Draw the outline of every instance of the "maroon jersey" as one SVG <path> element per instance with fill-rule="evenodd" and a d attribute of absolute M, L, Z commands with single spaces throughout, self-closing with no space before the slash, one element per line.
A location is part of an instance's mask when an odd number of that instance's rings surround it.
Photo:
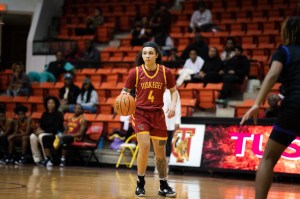
<path fill-rule="evenodd" d="M 136 101 L 136 107 L 145 110 L 157 110 L 162 109 L 163 105 L 163 95 L 166 88 L 170 89 L 175 86 L 175 79 L 172 73 L 169 69 L 162 65 L 158 65 L 157 69 L 154 71 L 149 71 L 142 65 L 130 71 L 129 76 L 125 85 L 125 87 L 131 89 L 135 89 Z"/>
<path fill-rule="evenodd" d="M 68 119 L 67 124 L 68 128 L 66 132 L 67 135 L 73 134 L 77 134 L 80 129 L 82 123 L 84 118 L 83 119 L 83 115 L 78 116 L 80 117 L 70 116 Z"/>
<path fill-rule="evenodd" d="M 17 120 L 17 123 L 18 129 L 17 133 L 25 133 L 27 129 L 27 125 L 28 119 L 27 117 L 23 122 L 19 120 Z M 33 121 L 31 121 L 30 128 L 30 132 L 31 134 L 34 130 L 34 125 Z"/>

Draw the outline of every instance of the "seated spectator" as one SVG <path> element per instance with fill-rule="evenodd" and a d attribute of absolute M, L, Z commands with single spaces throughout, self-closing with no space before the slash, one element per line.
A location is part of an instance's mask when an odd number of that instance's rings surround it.
<path fill-rule="evenodd" d="M 63 113 L 69 109 L 68 105 L 69 106 L 71 104 L 76 104 L 77 98 L 80 92 L 80 88 L 74 84 L 72 74 L 67 73 L 67 74 L 64 75 L 64 87 L 60 88 L 59 92 L 60 104 L 59 111 L 63 112 Z"/>
<path fill-rule="evenodd" d="M 177 49 L 176 48 L 172 48 L 169 53 L 167 57 L 167 61 L 172 62 L 176 62 L 181 60 L 177 54 Z"/>
<path fill-rule="evenodd" d="M 209 58 L 205 62 L 198 76 L 202 83 L 203 81 L 205 86 L 208 83 L 215 83 L 222 82 L 222 77 L 220 73 L 220 71 L 224 69 L 224 65 L 219 56 L 217 48 L 213 47 L 210 47 L 209 50 Z"/>
<path fill-rule="evenodd" d="M 234 57 L 235 54 L 234 53 L 235 43 L 233 38 L 228 38 L 225 45 L 224 50 L 221 54 L 221 60 L 226 63 L 229 60 L 233 57 Z"/>
<path fill-rule="evenodd" d="M 65 130 L 63 125 L 64 119 L 62 113 L 58 111 L 59 105 L 59 101 L 57 97 L 49 96 L 44 101 L 45 112 L 42 115 L 39 126 L 34 133 L 30 135 L 30 141 L 33 158 L 35 163 L 39 165 L 46 166 L 53 166 L 53 162 L 52 164 L 50 149 L 53 148 L 53 144 L 56 134 L 60 132 L 61 133 Z M 43 157 L 40 150 L 38 145 L 40 145 L 43 153 Z"/>
<path fill-rule="evenodd" d="M 148 41 L 153 37 L 152 32 L 152 30 L 150 26 L 144 26 L 139 22 L 138 21 L 135 25 L 134 30 L 133 28 L 131 35 L 132 33 L 131 45 L 134 46 L 142 46 L 143 44 L 144 43 Z"/>
<path fill-rule="evenodd" d="M 183 60 L 187 60 L 189 57 L 189 53 L 191 49 L 195 49 L 197 52 L 198 56 L 200 56 L 205 61 L 208 57 L 208 46 L 203 40 L 203 38 L 201 34 L 195 34 L 194 42 L 188 45 L 183 51 L 181 55 L 181 59 Z"/>
<path fill-rule="evenodd" d="M 68 62 L 75 62 L 79 60 L 80 60 L 80 56 L 81 58 L 83 53 L 82 50 L 78 48 L 78 46 L 77 42 L 72 42 L 71 44 L 71 48 L 67 50 L 64 51 L 65 60 Z"/>
<path fill-rule="evenodd" d="M 199 4 L 198 10 L 194 11 L 191 18 L 190 23 L 189 32 L 194 32 L 194 33 L 198 31 L 203 32 L 208 32 L 212 30 L 212 28 L 216 25 L 212 24 L 212 15 L 210 10 L 206 8 L 206 7 L 205 3 L 201 1 Z"/>
<path fill-rule="evenodd" d="M 239 84 L 243 83 L 244 79 L 248 75 L 249 71 L 250 64 L 248 59 L 244 54 L 243 56 L 243 51 L 242 47 L 238 46 L 236 46 L 234 50 L 235 54 L 235 56 L 229 60 L 227 65 L 225 67 L 223 71 L 222 69 L 220 74 L 224 75 L 223 76 L 223 86 L 221 91 L 220 94 L 218 102 L 222 102 L 230 96 L 231 86 L 233 84 Z"/>
<path fill-rule="evenodd" d="M 87 62 L 91 62 L 86 65 L 87 68 L 99 68 L 100 57 L 100 53 L 95 47 L 93 42 L 91 41 L 86 41 L 85 46 L 85 50 L 83 54 L 83 61 Z"/>
<path fill-rule="evenodd" d="M 89 16 L 87 17 L 85 22 L 86 24 L 86 28 L 77 28 L 76 31 L 76 35 L 80 36 L 85 35 L 94 35 L 97 27 L 102 25 L 105 21 L 105 19 L 102 13 L 102 12 L 101 8 L 95 8 L 94 15 L 95 16 Z"/>
<path fill-rule="evenodd" d="M 66 165 L 66 161 L 67 151 L 73 141 L 81 141 L 83 140 L 83 136 L 87 128 L 87 123 L 83 115 L 83 109 L 81 105 L 80 104 L 76 104 L 74 110 L 74 115 L 69 117 L 67 121 L 65 130 L 61 138 L 62 147 L 63 147 L 62 151 L 62 155 L 60 165 L 62 167 Z"/>
<path fill-rule="evenodd" d="M 272 94 L 268 96 L 268 103 L 270 107 L 266 110 L 263 117 L 266 118 L 276 118 L 279 112 L 280 108 L 279 103 L 280 99 L 278 95 Z"/>
<path fill-rule="evenodd" d="M 60 51 L 59 50 L 56 54 L 56 61 L 50 62 L 48 66 L 46 66 L 46 70 L 45 71 L 40 73 L 36 72 L 29 72 L 29 74 L 28 75 L 32 83 L 33 82 L 55 82 L 60 79 L 60 76 L 65 73 L 68 72 L 73 72 L 74 68 L 74 66 L 68 62 L 65 61 L 63 55 L 64 54 Z"/>
<path fill-rule="evenodd" d="M 14 132 L 14 128 L 15 124 L 13 119 L 7 118 L 5 108 L 2 106 L 0 106 L 0 151 L 1 149 L 0 154 L 1 159 L 0 162 L 2 164 L 6 164 L 10 163 L 5 161 L 7 161 L 8 153 L 8 140 L 7 138 Z"/>
<path fill-rule="evenodd" d="M 26 163 L 26 158 L 27 150 L 29 142 L 29 138 L 30 134 L 34 132 L 34 125 L 33 120 L 29 117 L 26 116 L 27 111 L 28 111 L 27 107 L 20 105 L 19 105 L 15 108 L 14 112 L 18 117 L 16 121 L 15 122 L 15 128 L 14 133 L 8 136 L 9 148 L 9 152 L 8 156 L 6 160 L 7 163 L 11 163 L 22 164 Z M 15 161 L 16 156 L 13 154 L 15 145 L 17 143 L 21 143 L 21 157 L 19 161 Z"/>
<path fill-rule="evenodd" d="M 96 113 L 97 109 L 96 107 L 98 103 L 98 95 L 91 82 L 90 78 L 87 77 L 84 81 L 79 95 L 76 102 L 82 106 L 84 111 L 87 111 L 92 113 Z M 75 106 L 75 104 L 71 105 L 69 105 L 69 112 L 74 112 Z"/>
<path fill-rule="evenodd" d="M 203 66 L 204 62 L 204 60 L 200 57 L 197 55 L 197 51 L 195 50 L 191 50 L 190 53 L 190 58 L 186 60 L 184 65 L 183 69 L 180 70 L 178 74 L 179 74 L 179 76 L 176 82 L 177 87 L 180 87 L 183 83 L 184 81 L 188 81 L 192 80 L 193 82 L 193 77 L 199 73 Z"/>
<path fill-rule="evenodd" d="M 155 37 L 151 40 L 154 42 L 159 46 L 162 51 L 163 55 L 168 55 L 169 51 L 174 48 L 174 44 L 172 39 L 171 38 L 167 33 L 160 32 L 155 35 Z"/>
<path fill-rule="evenodd" d="M 165 3 L 161 3 L 159 8 L 154 14 L 150 21 L 150 25 L 154 33 L 154 34 L 161 33 L 169 33 L 169 31 L 171 24 L 172 21 L 171 20 L 172 16 L 168 9 L 166 4 Z"/>
<path fill-rule="evenodd" d="M 21 63 L 14 63 L 12 67 L 13 73 L 11 77 L 10 76 L 10 81 L 8 87 L 7 92 L 6 92 L 8 96 L 29 96 L 31 92 L 31 82 L 28 76 L 25 72 L 24 69 L 24 65 Z"/>

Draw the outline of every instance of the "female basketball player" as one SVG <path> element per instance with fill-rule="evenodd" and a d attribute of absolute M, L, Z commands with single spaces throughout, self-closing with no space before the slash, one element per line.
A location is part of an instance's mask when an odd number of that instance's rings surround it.
<path fill-rule="evenodd" d="M 165 149 L 167 138 L 167 130 L 165 121 L 165 117 L 163 109 L 163 96 L 166 88 L 170 89 L 172 103 L 169 108 L 167 116 L 170 118 L 174 116 L 178 95 L 175 85 L 175 78 L 169 69 L 162 65 L 162 58 L 156 43 L 152 42 L 146 42 L 143 47 L 136 60 L 137 67 L 135 69 L 131 70 L 123 91 L 123 93 L 130 93 L 131 89 L 135 89 L 136 99 L 136 110 L 132 117 L 132 125 L 137 135 L 137 139 L 139 144 L 139 151 L 137 159 L 137 170 L 138 174 L 137 187 L 135 193 L 137 196 L 141 196 L 145 195 L 145 188 L 144 190 L 145 181 L 144 177 L 146 172 L 150 147 L 150 138 L 151 138 L 153 145 L 156 158 L 156 163 L 160 180 L 160 189 L 158 193 L 160 196 L 169 197 L 176 197 L 176 192 L 174 192 L 167 182 L 167 167 Z"/>
<path fill-rule="evenodd" d="M 256 199 L 264 199 L 266 198 L 272 182 L 273 170 L 282 153 L 296 137 L 300 135 L 299 115 L 300 109 L 300 17 L 291 17 L 282 24 L 281 35 L 284 45 L 278 48 L 273 55 L 271 62 L 271 67 L 266 77 L 265 78 L 255 103 L 242 118 L 241 125 L 249 118 L 253 116 L 255 124 L 259 109 L 259 107 L 272 87 L 278 79 L 280 77 L 282 81 L 283 94 L 285 97 L 282 102 L 280 111 L 268 141 L 261 161 L 257 171 L 255 188 L 256 190 Z"/>

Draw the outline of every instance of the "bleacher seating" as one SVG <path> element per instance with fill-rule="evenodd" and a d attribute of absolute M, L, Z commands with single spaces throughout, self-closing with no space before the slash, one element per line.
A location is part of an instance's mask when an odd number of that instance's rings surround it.
<path fill-rule="evenodd" d="M 227 37 L 235 37 L 237 42 L 243 46 L 245 54 L 252 60 L 249 77 L 262 80 L 269 67 L 270 55 L 281 42 L 280 35 L 280 24 L 289 14 L 289 9 L 295 8 L 296 0 L 247 0 L 243 1 L 205 0 L 211 9 L 213 16 L 213 22 L 222 29 L 222 32 L 213 32 L 203 33 L 206 42 L 210 45 L 216 46 L 219 51 L 223 50 L 224 43 Z M 120 2 L 116 0 L 105 1 L 83 0 L 66 0 L 63 9 L 64 13 L 60 20 L 59 38 L 76 40 L 79 48 L 83 50 L 85 41 L 95 38 L 100 42 L 108 42 L 111 38 L 113 32 L 117 26 L 119 31 L 129 31 L 134 18 L 138 13 L 142 16 L 148 15 L 154 5 L 154 1 L 149 0 L 125 1 Z M 120 92 L 122 88 L 135 59 L 136 53 L 140 50 L 139 46 L 132 47 L 130 44 L 131 34 L 124 38 L 120 39 L 120 47 L 109 46 L 100 52 L 102 63 L 100 69 L 78 69 L 75 74 L 75 82 L 80 88 L 86 75 L 90 77 L 99 95 L 98 114 L 86 115 L 89 122 L 99 123 L 103 124 L 105 133 L 110 132 L 115 128 L 119 128 L 121 124 L 118 116 L 113 115 L 113 100 Z M 200 83 L 188 83 L 178 89 L 182 100 L 182 116 L 191 116 L 195 108 L 209 109 L 215 107 L 215 101 L 222 87 L 222 83 L 216 84 L 209 84 L 205 87 Z M 0 96 L 0 102 L 5 104 L 8 115 L 14 116 L 13 111 L 16 103 L 21 103 L 28 107 L 29 113 L 35 120 L 39 119 L 43 110 L 43 97 L 50 95 L 58 95 L 58 91 L 63 85 L 63 80 L 55 83 L 33 83 L 33 96 L 28 97 L 14 97 Z M 172 24 L 170 34 L 179 53 L 194 39 L 194 34 L 187 32 L 190 18 L 196 7 L 198 0 L 187 0 L 182 3 L 182 10 L 172 10 Z M 106 18 L 106 23 L 98 28 L 95 35 L 79 37 L 75 35 L 75 28 L 84 27 L 84 18 L 93 13 L 95 7 L 101 7 L 103 14 Z M 0 90 L 6 90 L 9 77 L 13 70 L 6 70 L 0 73 Z M 254 102 L 245 100 L 240 106 L 236 106 L 236 117 L 241 116 Z M 271 92 L 278 93 L 280 84 L 276 84 Z M 176 75 L 177 70 L 175 67 L 172 71 Z M 168 0 L 163 2 L 170 3 L 174 1 Z"/>

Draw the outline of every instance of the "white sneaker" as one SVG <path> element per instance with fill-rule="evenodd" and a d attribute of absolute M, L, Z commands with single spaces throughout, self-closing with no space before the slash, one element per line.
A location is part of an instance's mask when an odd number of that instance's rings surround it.
<path fill-rule="evenodd" d="M 46 164 L 47 167 L 52 167 L 53 165 L 52 161 L 50 160 L 48 160 Z"/>

